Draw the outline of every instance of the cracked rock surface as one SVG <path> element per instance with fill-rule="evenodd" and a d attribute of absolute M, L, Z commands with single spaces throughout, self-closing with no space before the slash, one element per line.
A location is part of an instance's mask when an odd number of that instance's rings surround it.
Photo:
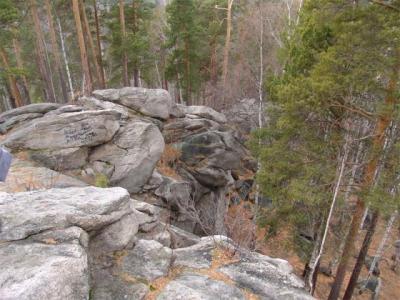
<path fill-rule="evenodd" d="M 14 300 L 37 299 L 96 299 L 100 300 L 147 299 L 245 299 L 249 293 L 263 299 L 312 299 L 303 289 L 303 284 L 293 273 L 287 262 L 236 248 L 231 240 L 223 236 L 197 237 L 161 222 L 155 217 L 157 209 L 151 205 L 131 199 L 127 191 L 122 188 L 71 187 L 67 188 L 15 193 L 0 193 L 0 263 L 2 267 L 0 274 L 0 299 Z M 166 239 L 155 240 L 162 234 Z M 219 253 L 223 253 L 226 258 L 221 260 Z"/>

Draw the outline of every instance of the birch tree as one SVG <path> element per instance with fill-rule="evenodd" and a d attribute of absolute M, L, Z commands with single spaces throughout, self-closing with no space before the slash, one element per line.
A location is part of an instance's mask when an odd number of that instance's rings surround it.
<path fill-rule="evenodd" d="M 63 102 L 68 102 L 68 95 L 66 82 L 64 72 L 62 66 L 61 57 L 59 47 L 57 42 L 56 33 L 54 25 L 52 10 L 52 6 L 51 5 L 50 0 L 45 0 L 45 4 L 47 16 L 47 20 L 49 25 L 49 30 L 52 48 L 52 54 L 53 54 L 57 72 L 59 77 L 61 89 L 63 97 Z"/>
<path fill-rule="evenodd" d="M 122 41 L 123 53 L 122 61 L 123 73 L 123 82 L 124 86 L 130 86 L 129 82 L 128 65 L 128 57 L 126 49 L 126 38 L 127 34 L 126 34 L 125 13 L 125 5 L 124 0 L 119 0 L 119 12 L 120 24 Z"/>

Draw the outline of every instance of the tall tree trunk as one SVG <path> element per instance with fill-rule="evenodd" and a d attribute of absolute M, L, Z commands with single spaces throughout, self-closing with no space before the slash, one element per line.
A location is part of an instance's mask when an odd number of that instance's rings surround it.
<path fill-rule="evenodd" d="M 399 79 L 400 65 L 400 50 L 396 49 L 396 61 L 387 89 L 387 95 L 385 99 L 385 105 L 388 109 L 379 117 L 377 125 L 374 132 L 372 144 L 372 150 L 373 156 L 368 163 L 364 175 L 362 183 L 364 189 L 368 189 L 373 185 L 375 174 L 378 168 L 379 157 L 374 153 L 381 153 L 383 149 L 385 141 L 385 133 L 392 120 L 396 103 L 398 102 L 396 93 Z M 351 256 L 354 250 L 354 245 L 361 222 L 365 206 L 364 202 L 358 196 L 355 210 L 353 216 L 343 253 L 337 272 L 336 277 L 329 295 L 328 300 L 334 300 L 338 299 L 348 263 Z"/>
<path fill-rule="evenodd" d="M 315 289 L 315 283 L 313 279 L 314 277 L 314 273 L 316 270 L 317 266 L 319 266 L 320 260 L 324 250 L 325 244 L 327 237 L 331 219 L 332 218 L 337 199 L 339 193 L 342 180 L 346 165 L 347 161 L 349 144 L 349 138 L 347 135 L 345 139 L 346 139 L 344 147 L 344 151 L 342 159 L 340 166 L 338 178 L 336 184 L 332 201 L 330 207 L 329 213 L 326 222 L 321 244 L 319 248 L 318 253 L 314 261 L 311 261 L 310 266 L 311 269 L 307 284 L 308 284 L 311 294 L 313 294 Z"/>
<path fill-rule="evenodd" d="M 317 233 L 314 237 L 315 242 L 314 243 L 313 252 L 312 250 L 311 256 L 309 260 L 306 264 L 304 268 L 303 273 L 304 281 L 309 289 L 311 294 L 312 294 L 312 292 L 315 288 L 315 284 L 317 280 L 318 272 L 320 263 L 318 257 L 321 246 L 324 230 L 324 223 L 319 222 L 321 223 L 318 226 Z M 320 218 L 324 218 L 323 214 Z"/>
<path fill-rule="evenodd" d="M 11 92 L 10 88 L 8 84 L 5 84 L 5 102 L 10 110 L 16 108 L 15 100 L 11 94 Z"/>
<path fill-rule="evenodd" d="M 78 0 L 72 0 L 73 7 L 73 11 L 78 38 L 78 42 L 79 44 L 81 61 L 82 65 L 82 69 L 84 76 L 85 83 L 84 90 L 84 94 L 87 95 L 91 95 L 89 94 L 93 91 L 92 78 L 91 80 L 90 67 L 89 62 L 86 50 L 85 41 L 83 33 L 81 18 L 79 10 L 79 4 Z"/>
<path fill-rule="evenodd" d="M 2 48 L 0 48 L 0 54 L 3 66 L 4 66 L 8 73 L 7 78 L 9 83 L 10 93 L 13 98 L 15 102 L 15 107 L 19 107 L 23 106 L 23 103 L 21 95 L 19 90 L 17 84 L 15 77 L 9 72 L 10 70 L 10 66 L 8 58 L 6 51 Z"/>
<path fill-rule="evenodd" d="M 395 211 L 391 216 L 387 224 L 384 235 L 379 246 L 369 269 L 368 276 L 368 278 L 372 275 L 373 271 L 381 258 L 384 252 L 384 249 L 387 242 L 390 236 L 390 233 L 394 223 L 398 215 L 398 211 Z"/>
<path fill-rule="evenodd" d="M 133 7 L 133 32 L 136 38 L 139 28 L 138 23 L 138 15 L 139 3 L 137 0 L 133 0 L 132 9 Z M 140 72 L 137 63 L 137 61 L 134 61 L 133 68 L 133 73 L 134 85 L 135 87 L 139 87 L 141 85 L 140 82 Z"/>
<path fill-rule="evenodd" d="M 22 61 L 21 54 L 21 47 L 18 40 L 14 38 L 13 41 L 13 45 L 16 61 L 16 62 L 18 69 L 23 70 L 24 68 L 23 59 Z M 29 104 L 31 103 L 29 91 L 29 87 L 27 79 L 25 75 L 23 73 L 21 76 L 23 84 L 24 94 L 25 98 L 26 96 L 26 101 L 24 101 L 25 104 Z"/>
<path fill-rule="evenodd" d="M 102 51 L 100 35 L 100 25 L 99 21 L 97 5 L 96 0 L 93 0 L 94 14 L 96 30 L 97 53 L 97 57 L 98 63 L 100 67 L 100 80 L 101 88 L 106 88 L 106 83 L 102 55 Z"/>
<path fill-rule="evenodd" d="M 56 96 L 52 84 L 52 79 L 49 72 L 50 72 L 49 67 L 48 69 L 49 62 L 46 62 L 46 56 L 45 41 L 43 33 L 41 27 L 37 9 L 36 2 L 35 0 L 30 0 L 30 11 L 33 19 L 36 38 L 37 52 L 39 68 L 41 74 L 42 80 L 46 93 L 46 97 L 48 102 L 55 102 Z"/>
<path fill-rule="evenodd" d="M 226 84 L 228 72 L 229 62 L 229 56 L 231 40 L 232 22 L 232 8 L 234 0 L 228 0 L 227 14 L 226 23 L 227 21 L 226 32 L 225 43 L 224 47 L 223 62 L 223 73 L 222 77 L 223 85 L 223 106 L 225 106 L 226 105 L 225 100 Z"/>
<path fill-rule="evenodd" d="M 128 58 L 125 46 L 126 40 L 126 32 L 125 17 L 125 13 L 124 4 L 125 6 L 124 0 L 119 0 L 119 12 L 120 18 L 121 34 L 123 50 L 122 67 L 123 65 L 123 82 L 124 86 L 129 86 L 128 63 Z"/>
<path fill-rule="evenodd" d="M 66 82 L 63 70 L 61 61 L 61 57 L 55 31 L 52 13 L 52 8 L 50 2 L 50 0 L 45 0 L 46 11 L 47 13 L 47 18 L 49 25 L 49 29 L 52 47 L 52 51 L 54 58 L 56 66 L 56 67 L 59 77 L 64 102 L 68 102 L 68 95 Z"/>
<path fill-rule="evenodd" d="M 63 55 L 64 62 L 66 70 L 68 81 L 70 92 L 70 99 L 73 100 L 74 98 L 74 92 L 71 75 L 69 67 L 69 64 L 66 52 L 65 46 L 63 33 L 60 20 L 58 16 L 57 17 L 57 21 L 59 34 L 61 43 L 61 47 Z"/>
<path fill-rule="evenodd" d="M 346 290 L 344 295 L 343 300 L 349 300 L 351 299 L 358 280 L 359 275 L 364 264 L 367 253 L 372 240 L 373 235 L 375 231 L 379 215 L 378 211 L 375 210 L 372 214 L 372 218 L 369 227 L 365 236 L 355 265 L 351 276 Z"/>
<path fill-rule="evenodd" d="M 185 41 L 185 79 L 186 83 L 185 90 L 186 103 L 187 105 L 191 105 L 193 104 L 191 98 L 192 91 L 191 84 L 191 70 L 189 52 L 189 42 L 187 38 Z"/>
<path fill-rule="evenodd" d="M 83 0 L 81 3 L 80 1 L 80 9 L 82 21 L 83 21 L 84 31 L 86 34 L 88 43 L 87 47 L 89 50 L 93 58 L 94 66 L 95 64 L 96 76 L 98 85 L 100 88 L 104 88 L 104 82 L 102 82 L 102 73 L 101 68 L 98 61 L 98 57 L 97 48 L 95 47 L 93 38 L 88 20 L 85 5 Z"/>
<path fill-rule="evenodd" d="M 359 142 L 357 147 L 357 151 L 353 160 L 352 161 L 353 167 L 352 165 L 351 173 L 346 189 L 344 196 L 345 210 L 349 210 L 349 197 L 353 187 L 357 171 L 359 170 L 359 166 L 363 156 L 364 142 Z M 345 244 L 345 239 L 341 239 L 339 246 L 331 263 L 331 268 L 332 272 L 336 273 L 336 269 L 340 259 L 342 255 Z M 341 228 L 345 224 L 343 233 L 346 233 L 348 230 L 347 225 L 348 221 L 344 219 L 344 213 L 341 213 L 339 223 Z M 361 136 L 364 136 L 367 131 L 364 126 L 361 130 Z"/>

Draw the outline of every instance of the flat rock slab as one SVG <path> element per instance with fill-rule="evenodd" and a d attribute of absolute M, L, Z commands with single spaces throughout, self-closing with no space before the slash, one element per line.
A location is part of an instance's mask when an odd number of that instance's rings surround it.
<path fill-rule="evenodd" d="M 71 300 L 84 299 L 88 299 L 89 293 L 89 281 L 87 255 L 82 246 L 78 244 L 70 244 L 48 245 L 39 243 L 19 242 L 20 243 L 4 244 L 0 244 L 0 263 L 1 267 L 0 278 L 0 299 L 5 300 L 27 300 L 36 299 L 47 300 L 66 299 Z"/>
<path fill-rule="evenodd" d="M 175 259 L 174 264 L 175 267 L 185 267 L 193 269 L 199 269 L 210 268 L 212 263 L 212 253 L 216 247 L 221 246 L 228 248 L 232 247 L 228 238 L 221 236 L 209 236 L 201 238 L 199 242 L 191 246 L 174 250 Z"/>
<path fill-rule="evenodd" d="M 222 281 L 212 279 L 205 275 L 190 273 L 186 273 L 181 275 L 168 284 L 160 294 L 158 295 L 157 300 L 188 300 L 186 299 L 195 300 L 245 300 L 246 298 L 241 290 L 234 285 L 230 285 Z"/>
<path fill-rule="evenodd" d="M 59 171 L 79 169 L 86 165 L 89 151 L 88 147 L 76 147 L 74 148 L 70 148 L 51 150 L 40 150 L 36 151 L 34 150 L 29 151 L 29 157 L 33 160 L 50 169 Z"/>
<path fill-rule="evenodd" d="M 120 104 L 139 112 L 147 116 L 163 119 L 165 120 L 169 118 L 172 110 L 173 104 L 170 94 L 166 90 L 158 89 L 150 89 L 130 87 L 126 87 L 121 89 L 117 89 L 97 90 L 93 92 L 93 96 L 101 100 L 113 102 Z"/>
<path fill-rule="evenodd" d="M 105 189 L 90 187 L 82 188 L 54 189 L 42 191 L 25 192 L 16 194 L 0 193 L 0 221 L 1 225 L 0 237 L 0 241 L 12 241 L 24 239 L 29 236 L 49 230 L 78 226 L 86 231 L 99 230 L 105 226 L 115 222 L 131 212 L 129 195 L 126 190 L 119 188 L 113 188 Z"/>
<path fill-rule="evenodd" d="M 132 251 L 129 252 L 126 256 L 122 258 L 121 267 L 121 271 L 137 279 L 152 281 L 160 277 L 166 276 L 170 268 L 172 256 L 172 250 L 153 240 L 139 240 Z"/>
<path fill-rule="evenodd" d="M 34 150 L 45 149 L 58 149 L 80 147 L 87 146 L 87 147 L 99 145 L 110 141 L 118 130 L 120 125 L 118 121 L 121 116 L 118 112 L 111 110 L 104 110 L 102 111 L 87 111 L 46 116 L 19 128 L 10 134 L 5 140 L 3 144 L 12 149 L 30 149 Z"/>
<path fill-rule="evenodd" d="M 247 258 L 243 258 L 238 262 L 230 264 L 220 268 L 219 271 L 225 274 L 240 287 L 248 290 L 255 294 L 260 296 L 261 299 L 280 299 L 284 300 L 288 299 L 301 300 L 309 300 L 314 299 L 304 289 L 304 283 L 296 276 L 283 267 L 279 268 L 267 261 L 273 262 L 273 259 L 260 255 L 251 259 Z"/>
<path fill-rule="evenodd" d="M 79 103 L 84 106 L 94 110 L 114 110 L 120 113 L 121 113 L 121 117 L 124 119 L 128 118 L 130 115 L 129 110 L 128 108 L 118 104 L 112 102 L 100 100 L 94 97 L 82 97 L 78 99 Z"/>
<path fill-rule="evenodd" d="M 31 120 L 44 116 L 40 113 L 26 113 L 28 114 L 17 115 L 9 118 L 4 122 L 0 124 L 0 133 L 3 134 L 5 133 L 14 127 L 24 123 Z"/>
<path fill-rule="evenodd" d="M 50 103 L 39 103 L 35 104 L 32 104 L 24 106 L 4 112 L 4 113 L 0 114 L 0 123 L 2 123 L 8 120 L 13 117 L 20 115 L 26 114 L 37 113 L 44 114 L 52 110 L 58 109 L 61 105 L 62 104 Z"/>
<path fill-rule="evenodd" d="M 225 123 L 228 121 L 227 120 L 224 114 L 218 112 L 211 108 L 207 106 L 190 106 L 178 105 L 179 109 L 188 115 L 194 115 L 200 117 L 201 117 L 215 121 L 219 123 Z"/>
<path fill-rule="evenodd" d="M 152 124 L 139 121 L 132 121 L 120 130 L 110 143 L 97 147 L 92 153 L 90 157 L 90 162 L 99 161 L 106 162 L 114 166 L 114 171 L 110 179 L 110 183 L 114 186 L 120 186 L 125 188 L 132 193 L 136 193 L 140 191 L 152 175 L 154 169 L 164 150 L 165 146 L 163 136 L 157 127 Z"/>

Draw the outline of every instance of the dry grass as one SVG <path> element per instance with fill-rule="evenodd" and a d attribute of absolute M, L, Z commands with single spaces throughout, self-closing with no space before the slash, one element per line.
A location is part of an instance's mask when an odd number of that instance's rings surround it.
<path fill-rule="evenodd" d="M 242 293 L 243 292 L 246 299 L 247 300 L 260 300 L 260 297 L 251 292 L 246 289 L 242 289 Z"/>
<path fill-rule="evenodd" d="M 55 239 L 51 238 L 46 238 L 48 239 L 44 239 L 43 241 L 45 244 L 52 245 L 56 245 L 57 243 L 57 241 Z"/>
<path fill-rule="evenodd" d="M 145 300 L 155 300 L 159 294 L 164 289 L 167 284 L 176 278 L 182 273 L 184 269 L 180 267 L 176 268 L 172 268 L 169 272 L 167 276 L 161 277 L 157 279 L 150 284 L 150 292 L 146 295 Z"/>
<path fill-rule="evenodd" d="M 218 245 L 212 252 L 212 261 L 210 270 L 211 269 L 217 269 L 222 266 L 240 261 L 239 252 L 234 251 L 231 249 Z"/>
<path fill-rule="evenodd" d="M 226 225 L 228 235 L 238 246 L 249 249 L 254 249 L 255 241 L 256 237 L 255 234 L 256 230 L 256 226 L 253 221 L 253 214 L 251 210 L 252 208 L 246 208 L 246 205 L 252 206 L 250 202 L 239 201 L 241 202 L 237 205 L 233 205 L 229 207 L 227 214 L 225 217 L 225 227 Z M 231 198 L 231 196 L 228 197 Z"/>
<path fill-rule="evenodd" d="M 196 272 L 205 275 L 214 280 L 221 281 L 229 285 L 235 285 L 235 282 L 225 274 L 218 271 L 219 268 L 223 266 L 238 262 L 240 261 L 239 252 L 235 252 L 231 249 L 219 246 L 213 250 L 212 255 L 212 260 L 211 267 L 207 269 L 201 269 Z M 247 300 L 259 300 L 259 297 L 246 289 L 241 289 L 246 299 Z"/>
<path fill-rule="evenodd" d="M 170 177 L 176 179 L 181 179 L 180 175 L 176 173 L 176 166 L 180 157 L 181 157 L 181 151 L 177 149 L 171 145 L 166 145 L 164 152 L 161 157 L 157 165 L 157 169 L 162 175 Z"/>
<path fill-rule="evenodd" d="M 119 276 L 123 281 L 131 284 L 135 284 L 140 282 L 140 281 L 131 275 L 127 273 L 120 273 Z"/>
<path fill-rule="evenodd" d="M 120 251 L 118 251 L 114 252 L 114 259 L 117 266 L 120 267 L 122 263 L 123 258 L 128 255 L 128 251 L 124 250 Z"/>

